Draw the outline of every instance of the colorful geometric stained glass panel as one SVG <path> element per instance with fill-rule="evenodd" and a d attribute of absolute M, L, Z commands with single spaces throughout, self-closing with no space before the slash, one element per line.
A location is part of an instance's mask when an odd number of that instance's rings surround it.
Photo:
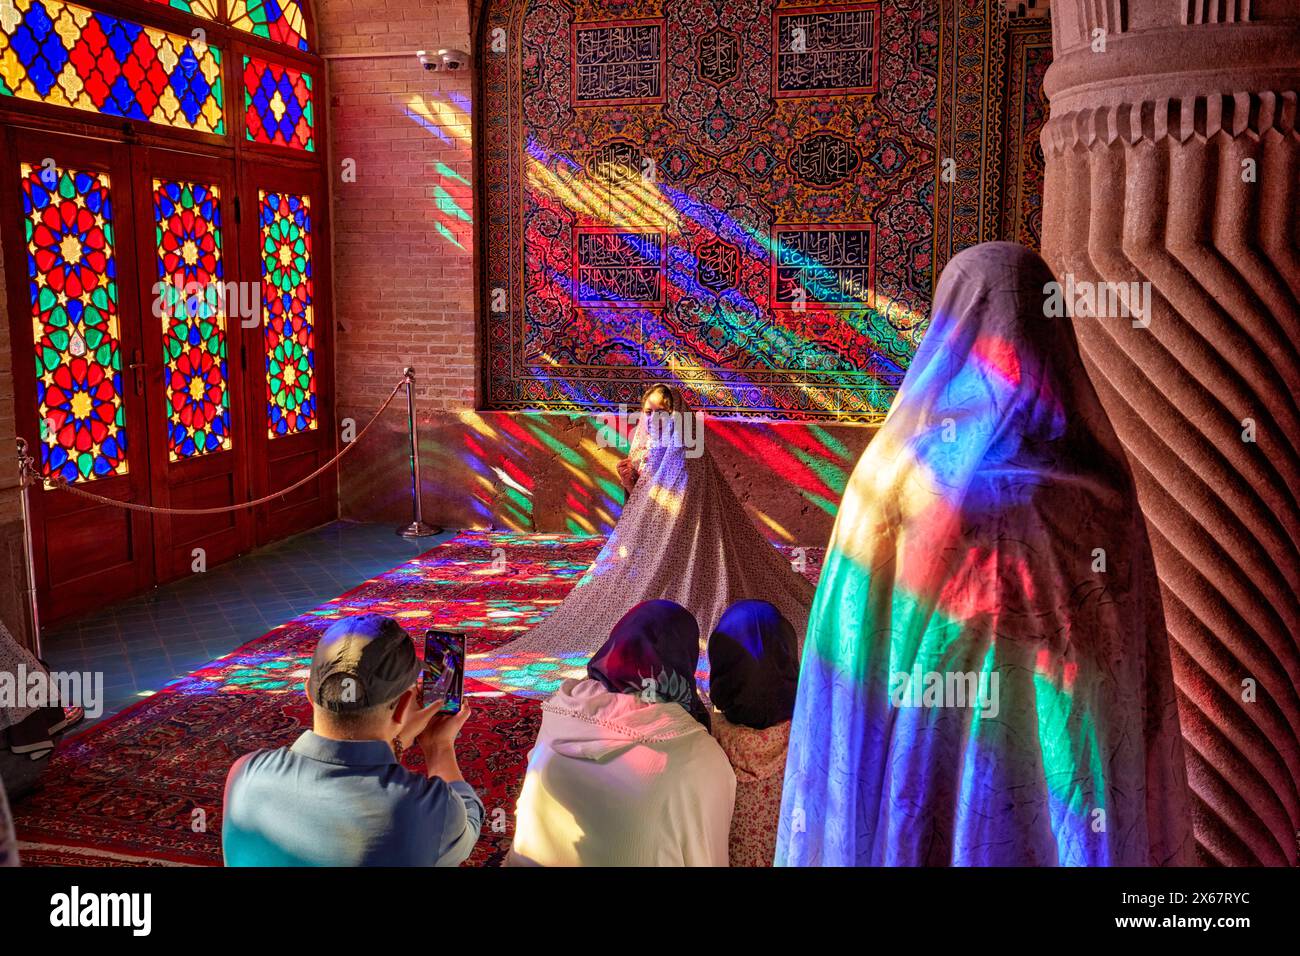
<path fill-rule="evenodd" d="M 284 44 L 304 52 L 310 50 L 306 38 L 306 26 L 303 11 L 297 0 L 230 0 L 228 18 L 231 26 L 261 38 Z"/>
<path fill-rule="evenodd" d="M 226 318 L 223 303 L 220 198 L 218 187 L 195 182 L 153 180 L 158 288 L 162 326 L 165 399 L 168 411 L 167 431 L 170 460 L 174 461 L 232 448 L 227 368 Z"/>
<path fill-rule="evenodd" d="M 312 79 L 310 74 L 291 68 L 244 56 L 244 74 L 246 136 L 249 141 L 314 151 L 314 108 L 312 100 Z"/>
<path fill-rule="evenodd" d="M 0 0 L 0 94 L 49 104 L 220 135 L 225 133 L 220 50 L 205 43 L 58 0 Z"/>
<path fill-rule="evenodd" d="M 268 436 L 273 438 L 317 428 L 314 353 L 312 254 L 310 198 L 284 193 L 259 191 L 263 315 L 266 355 Z"/>
<path fill-rule="evenodd" d="M 88 173 L 47 164 L 37 167 L 23 162 L 21 173 L 30 298 L 32 309 L 38 414 L 40 422 L 42 475 L 74 482 L 127 473 L 127 465 L 117 301 L 116 274 L 110 180 L 105 173 Z"/>
<path fill-rule="evenodd" d="M 208 19 L 217 20 L 217 0 L 150 0 L 152 2 Z"/>

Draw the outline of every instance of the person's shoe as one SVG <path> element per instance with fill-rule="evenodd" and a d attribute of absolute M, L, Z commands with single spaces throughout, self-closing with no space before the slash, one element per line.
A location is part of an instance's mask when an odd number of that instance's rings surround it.
<path fill-rule="evenodd" d="M 60 708 L 54 708 L 60 712 L 56 722 L 49 727 L 48 732 L 51 736 L 62 732 L 80 723 L 85 717 L 85 709 L 80 706 L 67 706 Z"/>
<path fill-rule="evenodd" d="M 42 708 L 8 730 L 10 749 L 14 754 L 27 754 L 33 759 L 43 759 L 54 747 L 54 736 L 81 722 L 85 716 L 84 708 L 80 706 L 57 707 L 52 706 Z"/>
<path fill-rule="evenodd" d="M 29 754 L 53 748 L 54 744 L 49 728 L 48 716 L 41 711 L 37 711 L 10 728 L 8 732 L 10 750 L 16 754 Z"/>

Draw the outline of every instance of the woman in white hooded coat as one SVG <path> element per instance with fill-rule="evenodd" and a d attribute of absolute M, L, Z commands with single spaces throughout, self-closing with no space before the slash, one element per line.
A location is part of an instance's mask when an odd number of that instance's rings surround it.
<path fill-rule="evenodd" d="M 726 866 L 736 780 L 727 758 L 709 732 L 709 716 L 696 691 L 694 676 L 699 657 L 698 626 L 690 613 L 674 602 L 658 600 L 637 604 L 618 622 L 606 643 L 590 661 L 586 680 L 568 680 L 543 706 L 543 720 L 519 798 L 510 865 L 581 866 Z"/>

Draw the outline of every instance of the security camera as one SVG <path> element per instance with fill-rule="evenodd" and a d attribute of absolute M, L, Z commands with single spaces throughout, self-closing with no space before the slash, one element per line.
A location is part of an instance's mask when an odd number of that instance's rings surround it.
<path fill-rule="evenodd" d="M 443 68 L 449 71 L 456 71 L 466 67 L 470 58 L 469 54 L 463 51 L 454 49 L 443 49 L 438 51 L 441 59 Z"/>
<path fill-rule="evenodd" d="M 456 71 L 468 66 L 469 54 L 461 50 L 449 49 L 440 49 L 435 55 L 424 50 L 417 51 L 417 57 L 422 67 L 427 71 Z"/>

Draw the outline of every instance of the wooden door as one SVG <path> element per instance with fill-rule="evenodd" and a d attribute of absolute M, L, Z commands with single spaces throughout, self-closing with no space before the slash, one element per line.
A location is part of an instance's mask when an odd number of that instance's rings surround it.
<path fill-rule="evenodd" d="M 257 498 L 287 488 L 324 465 L 337 451 L 332 378 L 328 364 L 332 351 L 328 318 L 328 238 L 324 231 L 327 194 L 322 176 L 315 170 L 249 162 L 243 166 L 241 187 L 245 273 L 260 277 L 262 320 L 257 328 L 240 328 L 248 358 L 247 390 L 253 495 Z M 260 544 L 331 521 L 337 516 L 337 474 L 330 468 L 300 488 L 259 508 L 255 531 Z"/>
<path fill-rule="evenodd" d="M 184 510 L 225 506 L 248 501 L 247 357 L 241 348 L 240 323 L 258 323 L 254 283 L 243 282 L 235 224 L 236 195 L 232 162 L 165 149 L 140 147 L 133 150 L 137 202 L 136 233 L 142 295 L 152 303 L 144 318 L 145 369 L 152 499 L 157 506 Z M 157 578 L 162 582 L 200 571 L 252 547 L 253 514 L 248 510 L 204 515 L 155 515 L 154 525 Z"/>
<path fill-rule="evenodd" d="M 108 498 L 147 504 L 150 500 L 150 451 L 146 427 L 147 347 L 142 337 L 142 310 L 132 236 L 133 180 L 127 147 L 94 139 L 11 128 L 6 132 L 0 210 L 12 342 L 17 433 L 29 442 L 42 475 L 62 474 L 71 485 Z M 153 579 L 153 549 L 150 516 L 39 487 L 32 491 L 37 594 L 48 621 L 82 612 L 149 586 Z"/>

